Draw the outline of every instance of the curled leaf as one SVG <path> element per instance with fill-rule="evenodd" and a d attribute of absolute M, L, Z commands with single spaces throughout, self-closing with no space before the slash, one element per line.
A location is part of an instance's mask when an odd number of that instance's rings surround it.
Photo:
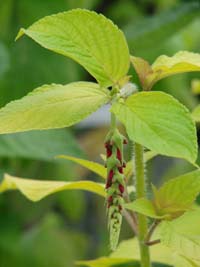
<path fill-rule="evenodd" d="M 30 200 L 35 202 L 40 200 L 51 194 L 62 191 L 67 190 L 84 190 L 92 192 L 104 197 L 105 197 L 105 193 L 104 186 L 105 185 L 90 181 L 63 182 L 65 181 L 47 181 L 27 179 L 24 179 L 5 174 L 4 178 L 0 185 L 0 193 L 11 190 L 18 190 L 26 197 Z"/>

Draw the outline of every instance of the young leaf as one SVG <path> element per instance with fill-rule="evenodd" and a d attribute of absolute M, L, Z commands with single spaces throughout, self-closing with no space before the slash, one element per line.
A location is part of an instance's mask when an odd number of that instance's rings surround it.
<path fill-rule="evenodd" d="M 140 92 L 131 96 L 125 101 L 117 102 L 112 106 L 111 110 L 126 127 L 127 132 L 130 138 L 136 142 L 141 144 L 156 153 L 174 157 L 178 157 L 183 158 L 191 162 L 195 162 L 197 155 L 197 141 L 195 125 L 191 118 L 188 110 L 184 106 L 171 96 L 162 92 Z"/>
<path fill-rule="evenodd" d="M 149 217 L 159 219 L 164 219 L 165 217 L 165 215 L 158 215 L 156 210 L 153 204 L 150 200 L 143 198 L 141 198 L 129 203 L 124 204 L 124 208 L 131 210 Z"/>
<path fill-rule="evenodd" d="M 36 89 L 20 100 L 12 101 L 0 110 L 0 133 L 11 133 L 32 130 L 41 129 L 60 128 L 70 126 L 80 121 L 96 110 L 102 105 L 109 101 L 109 94 L 106 89 L 101 89 L 98 84 L 87 82 L 76 82 L 66 85 L 58 85 L 54 84 L 50 85 L 45 85 Z"/>
<path fill-rule="evenodd" d="M 121 266 L 128 267 L 139 267 L 140 265 L 140 251 L 138 243 L 138 241 L 135 237 L 131 239 L 125 240 L 121 242 L 116 250 L 107 257 L 104 257 L 98 258 L 94 260 L 84 261 L 79 261 L 75 263 L 81 266 L 100 267 L 117 267 Z M 171 254 L 171 252 L 166 246 L 159 244 L 158 245 L 150 247 L 151 258 L 153 262 L 153 266 L 166 266 L 163 264 L 167 264 L 167 266 L 172 265 Z"/>
<path fill-rule="evenodd" d="M 154 203 L 158 214 L 162 215 L 167 214 L 171 214 L 172 217 L 175 216 L 180 213 L 185 211 L 190 208 L 200 191 L 200 169 L 180 176 L 176 178 L 172 179 L 166 183 L 158 190 L 154 188 Z"/>
<path fill-rule="evenodd" d="M 104 197 L 105 197 L 105 193 L 104 186 L 105 185 L 90 181 L 62 182 L 64 181 L 44 181 L 40 180 L 24 179 L 5 174 L 4 178 L 0 185 L 0 191 L 1 193 L 9 190 L 18 190 L 25 196 L 30 200 L 35 202 L 40 200 L 51 194 L 65 190 L 84 190 L 92 192 Z"/>
<path fill-rule="evenodd" d="M 107 172 L 104 166 L 98 163 L 90 161 L 83 159 L 78 158 L 66 155 L 60 155 L 56 157 L 61 158 L 69 160 L 79 164 L 84 167 L 97 174 L 103 178 L 106 179 L 107 173 Z"/>
<path fill-rule="evenodd" d="M 168 221 L 162 222 L 159 229 L 161 241 L 166 246 L 175 251 L 181 255 L 183 255 L 187 258 L 192 261 L 196 261 L 200 263 L 200 237 L 199 239 L 200 233 L 200 229 L 199 225 L 200 217 L 200 212 L 199 208 L 191 211 L 187 212 L 182 216 L 177 219 L 170 222 Z"/>
<path fill-rule="evenodd" d="M 150 90 L 155 83 L 160 80 L 166 77 L 177 74 L 187 72 L 200 71 L 200 54 L 190 52 L 186 51 L 181 51 L 170 57 L 169 57 L 165 55 L 159 56 L 151 66 L 145 61 L 139 58 L 133 57 L 131 57 L 131 61 L 137 72 L 139 76 L 142 85 L 145 90 Z"/>
<path fill-rule="evenodd" d="M 92 11 L 77 9 L 75 9 L 70 11 L 56 14 L 57 15 L 48 16 L 36 22 L 27 29 L 21 29 L 18 34 L 17 39 L 24 34 L 26 34 L 42 46 L 48 49 L 73 59 L 83 66 L 90 74 L 94 76 L 101 85 L 106 87 L 116 83 L 128 73 L 130 59 L 128 47 L 123 33 L 107 18 Z"/>

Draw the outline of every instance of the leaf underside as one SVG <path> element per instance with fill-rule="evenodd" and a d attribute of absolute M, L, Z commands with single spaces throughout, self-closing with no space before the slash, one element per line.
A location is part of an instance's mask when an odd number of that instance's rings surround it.
<path fill-rule="evenodd" d="M 13 190 L 18 190 L 26 197 L 30 200 L 35 202 L 40 200 L 54 193 L 66 190 L 84 190 L 92 192 L 99 195 L 103 197 L 105 197 L 106 193 L 105 195 L 104 185 L 91 181 L 78 181 L 74 182 L 54 181 L 47 181 L 27 179 L 24 179 L 5 174 L 4 178 L 0 185 L 0 192 L 2 193 L 6 191 Z"/>

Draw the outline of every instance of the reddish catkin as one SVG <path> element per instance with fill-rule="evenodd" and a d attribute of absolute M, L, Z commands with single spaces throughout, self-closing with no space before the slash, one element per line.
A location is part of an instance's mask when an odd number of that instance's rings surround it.
<path fill-rule="evenodd" d="M 107 180 L 106 182 L 107 200 L 108 220 L 108 224 L 110 232 L 110 240 L 111 250 L 115 250 L 118 243 L 122 219 L 122 217 L 123 195 L 125 187 L 125 182 L 123 172 L 123 168 L 126 166 L 124 161 L 123 154 L 123 144 L 127 144 L 127 141 L 124 136 L 121 135 L 117 129 L 116 129 L 109 132 L 105 141 L 106 155 Z"/>

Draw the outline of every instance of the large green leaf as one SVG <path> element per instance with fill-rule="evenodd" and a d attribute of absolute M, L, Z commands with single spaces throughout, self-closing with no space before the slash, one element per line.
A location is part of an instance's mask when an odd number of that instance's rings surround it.
<path fill-rule="evenodd" d="M 50 85 L 45 85 L 36 89 L 31 93 L 19 100 L 14 101 L 6 105 L 4 108 L 0 109 L 0 133 L 11 133 L 39 129 L 61 128 L 72 125 L 80 121 L 96 110 L 102 105 L 109 101 L 109 95 L 108 91 L 100 88 L 98 84 L 87 82 L 77 82 L 66 85 L 58 85 L 54 84 Z"/>
<path fill-rule="evenodd" d="M 166 77 L 181 73 L 189 72 L 200 71 L 200 54 L 190 52 L 186 51 L 181 51 L 170 57 L 169 57 L 165 55 L 159 56 L 151 66 L 150 66 L 148 62 L 140 58 L 135 57 L 131 57 L 131 61 L 140 79 L 142 85 L 145 90 L 150 90 L 155 83 L 160 80 Z"/>
<path fill-rule="evenodd" d="M 0 185 L 0 191 L 1 193 L 6 191 L 13 190 L 18 190 L 31 201 L 38 201 L 51 194 L 65 190 L 84 190 L 92 192 L 104 197 L 105 197 L 106 194 L 104 188 L 104 186 L 105 185 L 90 181 L 62 182 L 64 181 L 44 181 L 40 180 L 24 179 L 5 174 L 4 178 Z"/>
<path fill-rule="evenodd" d="M 178 213 L 183 212 L 190 208 L 197 196 L 200 192 L 200 171 L 198 168 L 198 170 L 182 175 L 176 178 L 172 179 L 166 183 L 158 190 L 154 188 L 154 201 L 155 207 L 157 211 L 157 214 L 163 215 L 168 214 L 176 215 Z"/>
<path fill-rule="evenodd" d="M 143 198 L 138 199 L 130 203 L 125 204 L 124 207 L 127 209 L 146 215 L 146 216 L 158 219 L 164 219 L 168 220 L 181 215 L 187 210 L 191 207 L 197 196 L 200 192 L 200 169 L 195 171 L 191 172 L 173 179 L 166 183 L 158 190 L 154 186 L 153 189 L 154 193 L 154 197 L 153 201 Z"/>
<path fill-rule="evenodd" d="M 82 266 L 97 267 L 113 267 L 117 266 L 132 267 L 138 267 L 141 265 L 139 264 L 140 258 L 140 252 L 138 244 L 138 240 L 136 238 L 127 240 L 121 242 L 115 252 L 114 252 L 108 257 L 96 258 L 98 259 L 87 261 L 82 261 L 76 262 Z M 172 261 L 171 260 L 171 252 L 166 246 L 159 244 L 158 245 L 150 247 L 151 255 L 151 259 L 153 262 L 153 266 L 159 266 L 158 263 L 169 264 L 171 265 Z"/>
<path fill-rule="evenodd" d="M 52 161 L 56 162 L 55 160 L 55 156 L 60 153 L 65 153 L 65 152 L 69 153 L 73 155 L 80 155 L 81 151 L 74 138 L 72 134 L 64 129 L 54 129 L 56 130 L 36 131 L 21 133 L 10 134 L 0 135 L 0 157 L 13 158 L 19 158 L 34 159 L 46 161 Z"/>
<path fill-rule="evenodd" d="M 199 239 L 200 233 L 200 229 L 199 225 L 200 217 L 200 212 L 199 208 L 194 209 L 194 210 L 187 212 L 182 216 L 174 221 L 168 222 L 166 221 L 162 223 L 159 230 L 162 243 L 179 254 L 184 256 L 188 259 L 192 261 L 200 263 L 200 237 Z"/>
<path fill-rule="evenodd" d="M 118 82 L 122 78 L 126 75 L 129 68 L 129 53 L 127 44 L 123 34 L 112 22 L 103 16 L 91 11 L 78 9 L 70 11 L 56 14 L 57 15 L 48 16 L 38 21 L 27 29 L 21 29 L 17 37 L 18 38 L 24 34 L 27 35 L 44 47 L 63 55 L 70 57 L 86 68 L 97 80 L 102 86 L 108 86 Z"/>
<path fill-rule="evenodd" d="M 199 267 L 199 263 L 196 261 L 189 259 L 183 255 L 181 255 L 176 253 L 175 252 L 173 256 L 174 260 L 174 267 Z"/>
<path fill-rule="evenodd" d="M 70 156 L 66 155 L 60 155 L 56 157 L 61 158 L 69 160 L 79 164 L 84 167 L 97 174 L 103 178 L 106 179 L 107 173 L 105 166 L 102 165 L 98 163 L 91 161 L 90 161 L 83 159 Z"/>
<path fill-rule="evenodd" d="M 200 14 L 199 3 L 191 1 L 187 1 L 187 3 L 182 2 L 174 8 L 169 9 L 158 13 L 153 16 L 142 19 L 136 22 L 134 19 L 123 29 L 127 38 L 131 51 L 138 55 L 142 55 L 148 57 L 150 53 L 164 44 L 170 37 L 174 35 L 179 31 L 184 28 L 195 19 L 199 17 Z"/>
<path fill-rule="evenodd" d="M 162 92 L 140 92 L 131 96 L 126 100 L 117 102 L 112 106 L 111 110 L 126 127 L 127 133 L 132 140 L 143 145 L 156 153 L 170 156 L 183 158 L 191 162 L 195 162 L 197 155 L 197 146 L 196 129 L 188 111 L 184 106 L 171 96 Z"/>

